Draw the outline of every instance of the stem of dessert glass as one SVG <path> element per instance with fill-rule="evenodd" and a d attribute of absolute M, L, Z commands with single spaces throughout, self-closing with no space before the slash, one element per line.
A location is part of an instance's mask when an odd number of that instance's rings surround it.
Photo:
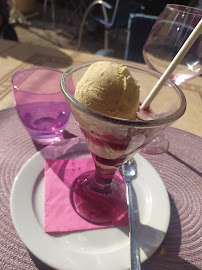
<path fill-rule="evenodd" d="M 96 161 L 95 164 L 95 175 L 94 175 L 96 183 L 103 185 L 107 185 L 111 183 L 113 179 L 115 173 L 117 169 L 113 167 L 109 167 L 105 168 L 96 164 Z"/>

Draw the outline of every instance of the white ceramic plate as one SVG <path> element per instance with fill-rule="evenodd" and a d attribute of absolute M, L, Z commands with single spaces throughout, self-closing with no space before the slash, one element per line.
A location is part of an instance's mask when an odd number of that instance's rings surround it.
<path fill-rule="evenodd" d="M 11 194 L 11 214 L 14 225 L 17 232 L 24 243 L 29 250 L 44 263 L 56 269 L 73 270 L 89 270 L 93 269 L 100 270 L 124 270 L 129 269 L 130 261 L 130 255 L 128 232 L 128 227 L 100 229 L 96 230 L 72 233 L 66 233 L 51 235 L 44 232 L 44 180 L 43 176 L 44 162 L 44 157 L 50 157 L 50 152 L 47 156 L 46 147 L 44 152 L 35 154 L 22 168 L 15 179 Z M 170 207 L 168 195 L 164 185 L 160 177 L 153 167 L 142 157 L 138 153 L 135 157 L 137 163 L 138 177 L 133 181 L 135 206 L 135 214 L 137 222 L 136 229 L 136 237 L 140 250 L 141 261 L 143 262 L 151 256 L 159 246 L 163 240 L 168 228 L 170 216 Z M 51 157 L 57 156 L 61 151 L 57 149 L 63 149 L 63 154 L 68 157 L 75 156 L 80 156 L 84 157 L 89 155 L 85 144 L 81 143 L 77 143 L 65 150 L 63 146 L 54 148 L 52 152 Z"/>

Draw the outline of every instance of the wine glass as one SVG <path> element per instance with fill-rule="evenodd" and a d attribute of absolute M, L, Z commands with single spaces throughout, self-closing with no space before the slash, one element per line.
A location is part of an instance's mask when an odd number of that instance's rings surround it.
<path fill-rule="evenodd" d="M 168 4 L 160 15 L 152 29 L 143 48 L 143 57 L 148 67 L 161 73 L 163 73 L 166 69 L 179 50 L 191 33 L 202 17 L 202 10 L 197 8 L 187 6 L 172 4 Z M 176 85 L 180 85 L 198 76 L 202 73 L 202 33 L 197 39 L 183 59 L 181 63 L 177 66 L 170 78 Z M 158 154 L 164 152 L 168 149 L 169 142 L 165 136 L 162 134 L 157 137 L 142 150 L 149 154 Z"/>
<path fill-rule="evenodd" d="M 184 114 L 186 106 L 186 100 L 181 90 L 170 81 L 165 84 L 158 95 L 152 103 L 151 108 L 155 116 L 155 120 L 131 120 L 116 118 L 94 112 L 81 104 L 74 98 L 74 94 L 76 85 L 92 62 L 81 64 L 69 69 L 64 73 L 61 79 L 61 88 L 70 106 L 72 113 L 85 137 L 90 152 L 95 164 L 95 170 L 86 172 L 75 179 L 72 185 L 70 193 L 70 198 L 72 205 L 75 210 L 81 217 L 90 222 L 96 224 L 111 224 L 120 220 L 127 214 L 126 192 L 124 182 L 117 173 L 117 169 L 137 152 L 157 136 L 165 128 Z M 140 83 L 140 101 L 143 101 L 159 79 L 160 74 L 147 68 L 137 65 L 128 64 L 127 66 L 130 72 Z M 144 84 L 146 76 L 148 85 Z M 165 99 L 165 95 L 170 97 Z"/>

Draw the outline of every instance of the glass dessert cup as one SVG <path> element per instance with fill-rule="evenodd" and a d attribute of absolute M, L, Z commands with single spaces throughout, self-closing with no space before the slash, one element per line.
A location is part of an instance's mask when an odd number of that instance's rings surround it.
<path fill-rule="evenodd" d="M 186 107 L 186 100 L 181 90 L 169 80 L 163 87 L 158 95 L 152 103 L 150 108 L 155 116 L 154 120 L 146 111 L 146 115 L 150 118 L 146 120 L 131 120 L 116 118 L 94 112 L 81 104 L 74 98 L 74 94 L 76 85 L 92 62 L 85 63 L 69 69 L 64 73 L 61 79 L 61 88 L 71 108 L 72 113 L 79 124 L 81 130 L 85 137 L 89 149 L 95 164 L 95 170 L 87 172 L 75 179 L 71 189 L 71 198 L 72 205 L 77 213 L 86 220 L 92 223 L 101 225 L 108 224 L 112 224 L 122 219 L 127 213 L 127 208 L 125 184 L 122 178 L 116 172 L 120 166 L 151 141 L 163 130 L 169 125 L 178 119 L 184 114 Z M 136 65 L 126 64 L 131 74 L 139 81 L 140 87 L 140 101 L 143 101 L 161 76 L 160 74 L 147 68 Z"/>

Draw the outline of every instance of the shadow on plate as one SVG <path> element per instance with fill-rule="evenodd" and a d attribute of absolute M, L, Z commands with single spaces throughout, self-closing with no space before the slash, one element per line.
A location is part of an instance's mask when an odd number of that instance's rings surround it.
<path fill-rule="evenodd" d="M 32 260 L 37 268 L 37 269 L 42 270 L 54 270 L 54 269 L 45 264 L 36 257 L 28 250 L 29 255 Z"/>

